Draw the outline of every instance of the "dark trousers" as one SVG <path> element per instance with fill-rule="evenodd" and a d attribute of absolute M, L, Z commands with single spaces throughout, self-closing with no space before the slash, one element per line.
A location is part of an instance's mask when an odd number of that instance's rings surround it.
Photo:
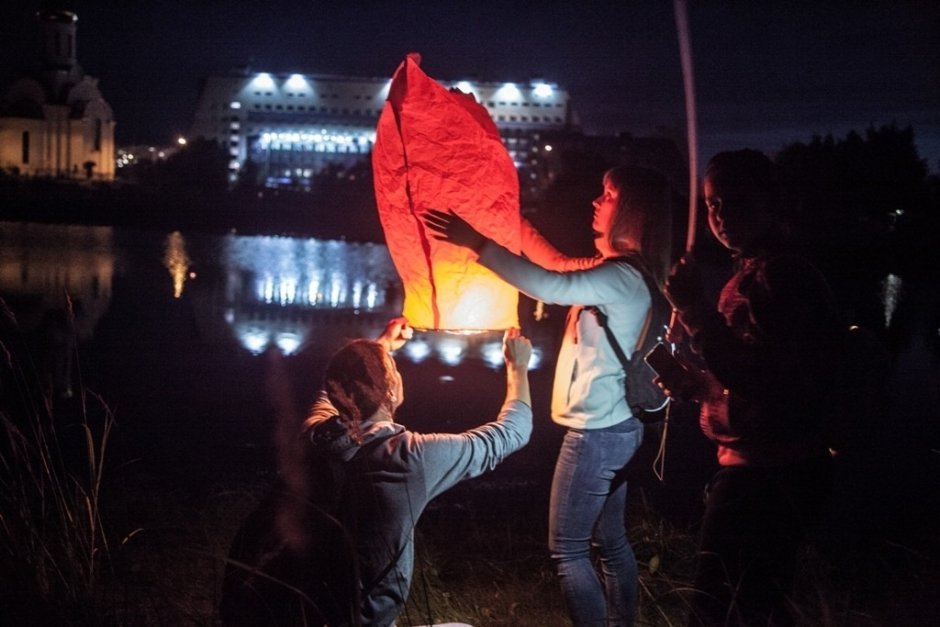
<path fill-rule="evenodd" d="M 801 546 L 815 527 L 831 485 L 831 459 L 827 455 L 782 467 L 767 468 L 747 467 L 725 467 L 716 473 L 709 485 L 700 536 L 698 562 L 695 581 L 697 591 L 694 597 L 690 625 L 787 625 L 792 623 L 788 605 Z"/>

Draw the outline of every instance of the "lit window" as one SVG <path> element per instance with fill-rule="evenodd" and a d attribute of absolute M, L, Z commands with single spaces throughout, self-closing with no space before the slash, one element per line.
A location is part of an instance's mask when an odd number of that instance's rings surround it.
<path fill-rule="evenodd" d="M 231 109 L 240 109 L 241 107 L 241 103 L 237 101 L 233 101 L 229 105 Z"/>

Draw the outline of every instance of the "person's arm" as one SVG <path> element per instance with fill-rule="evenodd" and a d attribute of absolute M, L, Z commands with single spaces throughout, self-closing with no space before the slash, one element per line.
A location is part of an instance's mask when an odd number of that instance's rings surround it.
<path fill-rule="evenodd" d="M 462 480 L 474 477 L 494 468 L 512 453 L 520 449 L 528 443 L 532 428 L 532 414 L 527 367 L 531 357 L 531 343 L 516 330 L 508 330 L 504 338 L 504 356 L 507 373 L 507 384 L 505 400 L 496 420 L 459 434 L 412 434 L 408 453 L 421 458 L 425 476 L 424 480 L 428 498 L 433 498 Z"/>
<path fill-rule="evenodd" d="M 564 272 L 549 271 L 526 259 L 511 252 L 478 232 L 464 220 L 452 213 L 432 209 L 423 220 L 434 238 L 467 248 L 477 253 L 479 263 L 491 270 L 501 278 L 533 299 L 560 305 L 599 305 L 627 301 L 647 291 L 641 274 L 631 264 L 619 263 L 603 263 L 592 268 L 578 271 Z"/>
<path fill-rule="evenodd" d="M 558 272 L 565 272 L 589 269 L 603 262 L 602 257 L 569 257 L 557 249 L 526 219 L 522 217 L 521 224 L 521 249 L 524 256 L 536 264 L 545 269 Z"/>

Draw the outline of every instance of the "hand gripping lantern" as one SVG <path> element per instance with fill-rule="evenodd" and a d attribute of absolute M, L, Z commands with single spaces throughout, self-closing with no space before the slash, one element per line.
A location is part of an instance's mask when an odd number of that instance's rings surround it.
<path fill-rule="evenodd" d="M 404 315 L 414 328 L 429 330 L 478 331 L 518 327 L 518 292 L 475 261 L 474 252 L 429 237 L 420 217 L 430 209 L 451 209 L 481 233 L 518 255 L 521 243 L 521 223 L 517 172 L 488 113 L 471 95 L 442 87 L 419 69 L 420 56 L 412 52 L 396 69 L 377 128 L 376 141 L 372 157 L 375 194 L 381 223 L 392 260 L 404 286 Z"/>

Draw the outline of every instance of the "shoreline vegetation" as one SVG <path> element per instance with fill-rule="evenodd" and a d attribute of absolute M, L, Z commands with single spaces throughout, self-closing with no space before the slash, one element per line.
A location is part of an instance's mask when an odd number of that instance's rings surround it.
<path fill-rule="evenodd" d="M 364 242 L 383 242 L 384 238 L 370 185 L 351 186 L 318 194 L 303 191 L 237 188 L 232 190 L 193 187 L 155 186 L 118 181 L 113 182 L 60 180 L 47 178 L 28 179 L 0 174 L 0 220 L 57 224 L 196 231 L 212 234 L 273 235 L 330 239 L 345 239 Z"/>

